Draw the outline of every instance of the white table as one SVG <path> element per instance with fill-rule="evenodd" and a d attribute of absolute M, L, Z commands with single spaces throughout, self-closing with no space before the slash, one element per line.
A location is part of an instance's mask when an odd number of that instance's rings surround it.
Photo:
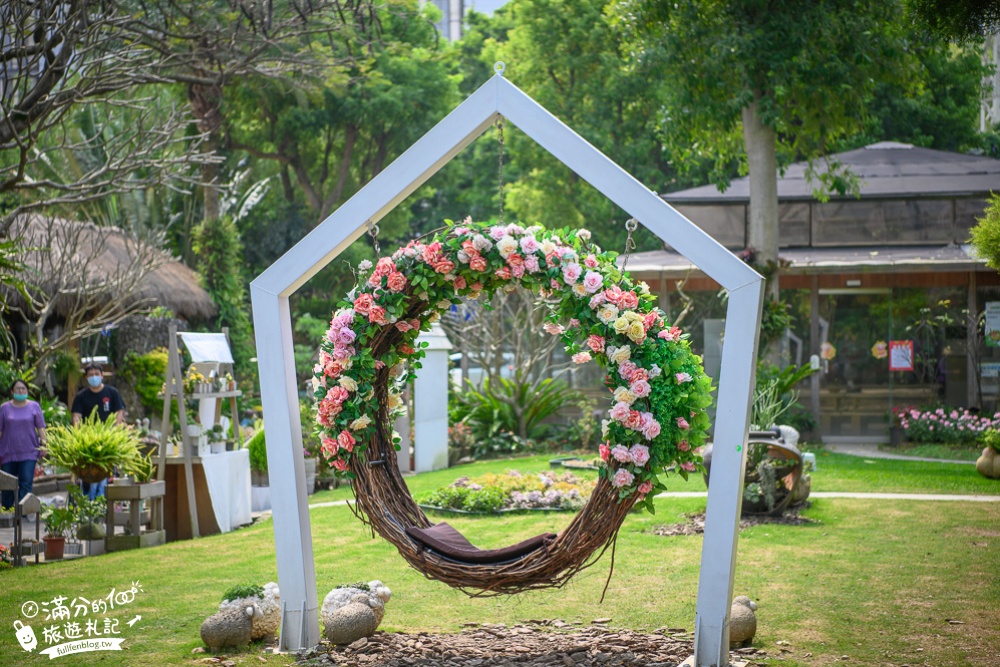
<path fill-rule="evenodd" d="M 243 449 L 191 458 L 194 477 L 195 499 L 201 536 L 228 532 L 237 527 L 251 523 L 251 505 L 249 451 Z M 183 457 L 167 457 L 167 540 L 186 539 L 192 537 L 189 514 L 187 510 L 187 497 Z"/>

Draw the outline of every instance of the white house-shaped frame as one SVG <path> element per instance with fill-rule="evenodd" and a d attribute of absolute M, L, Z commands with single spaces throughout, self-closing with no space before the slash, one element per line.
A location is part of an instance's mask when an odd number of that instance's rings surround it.
<path fill-rule="evenodd" d="M 289 296 L 341 253 L 372 224 L 376 223 L 502 116 L 709 275 L 729 292 L 725 338 L 719 387 L 712 470 L 696 610 L 694 664 L 728 666 L 728 619 L 732 594 L 751 399 L 764 288 L 763 278 L 502 76 L 500 71 L 250 284 L 263 406 L 267 421 L 267 449 L 279 580 L 282 602 L 281 648 L 292 650 L 314 646 L 319 640 L 317 592 L 302 451 Z"/>

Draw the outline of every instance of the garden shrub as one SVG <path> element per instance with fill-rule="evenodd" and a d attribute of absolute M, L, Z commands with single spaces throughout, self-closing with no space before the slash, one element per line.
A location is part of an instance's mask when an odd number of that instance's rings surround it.
<path fill-rule="evenodd" d="M 441 508 L 480 513 L 494 513 L 504 509 L 523 509 L 542 508 L 575 510 L 581 507 L 592 492 L 597 480 L 591 479 L 582 480 L 572 473 L 566 472 L 557 475 L 551 471 L 525 476 L 514 469 L 501 475 L 489 473 L 474 479 L 463 477 L 446 487 L 440 488 L 419 499 L 421 503 Z"/>
<path fill-rule="evenodd" d="M 230 601 L 244 598 L 255 597 L 263 599 L 264 595 L 264 587 L 254 584 L 240 584 L 234 586 L 227 590 L 223 597 L 223 601 Z"/>
<path fill-rule="evenodd" d="M 265 434 L 263 426 L 261 423 L 247 444 L 249 452 L 250 466 L 252 470 L 263 473 L 268 472 Z"/>
<path fill-rule="evenodd" d="M 962 408 L 948 410 L 944 408 L 921 410 L 910 407 L 896 410 L 896 422 L 903 430 L 907 439 L 915 443 L 932 443 L 950 445 L 976 445 L 981 441 L 986 432 L 1000 428 L 1000 412 L 990 416 L 981 416 Z"/>
<path fill-rule="evenodd" d="M 168 361 L 168 350 L 163 347 L 159 347 L 149 352 L 141 355 L 131 352 L 126 353 L 121 373 L 123 380 L 133 387 L 146 413 L 150 413 L 155 415 L 162 414 L 163 406 L 163 401 L 161 397 Z M 177 407 L 172 407 L 175 412 Z"/>

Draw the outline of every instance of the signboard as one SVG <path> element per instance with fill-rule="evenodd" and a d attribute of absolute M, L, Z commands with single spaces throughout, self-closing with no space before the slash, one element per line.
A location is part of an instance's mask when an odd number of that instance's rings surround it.
<path fill-rule="evenodd" d="M 986 302 L 984 316 L 985 324 L 984 337 L 985 345 L 989 347 L 1000 347 L 1000 302 L 994 301 L 992 302 Z"/>
<path fill-rule="evenodd" d="M 985 362 L 980 364 L 981 374 L 982 378 L 993 378 L 1000 377 L 1000 363 L 996 362 Z"/>
<path fill-rule="evenodd" d="M 914 371 L 914 345 L 912 340 L 897 340 L 889 342 L 889 371 Z"/>

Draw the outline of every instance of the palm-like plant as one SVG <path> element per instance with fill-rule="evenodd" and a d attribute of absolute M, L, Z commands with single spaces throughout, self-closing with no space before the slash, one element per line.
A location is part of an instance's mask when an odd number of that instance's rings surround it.
<path fill-rule="evenodd" d="M 127 471 L 135 467 L 140 456 L 138 436 L 130 427 L 116 425 L 113 419 L 103 422 L 95 413 L 75 426 L 58 426 L 50 430 L 48 441 L 48 459 L 51 463 L 68 469 L 84 481 L 95 482 L 110 476 L 117 465 Z"/>

